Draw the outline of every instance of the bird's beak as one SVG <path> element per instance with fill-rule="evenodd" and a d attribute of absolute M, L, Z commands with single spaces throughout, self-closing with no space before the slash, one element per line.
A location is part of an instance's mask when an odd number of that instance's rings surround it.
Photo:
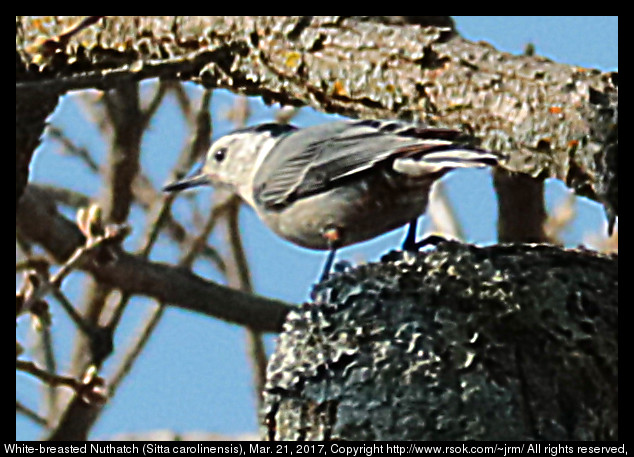
<path fill-rule="evenodd" d="M 169 192 L 177 192 L 186 189 L 199 186 L 206 185 L 211 185 L 211 181 L 209 179 L 204 173 L 198 172 L 192 176 L 186 177 L 182 179 L 169 184 L 164 187 L 162 191 Z"/>

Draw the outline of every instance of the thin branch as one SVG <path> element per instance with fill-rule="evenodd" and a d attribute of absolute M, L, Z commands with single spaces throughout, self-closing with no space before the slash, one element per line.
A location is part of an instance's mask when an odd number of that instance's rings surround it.
<path fill-rule="evenodd" d="M 244 250 L 240 234 L 239 223 L 239 210 L 242 203 L 237 196 L 234 196 L 226 214 L 227 222 L 227 233 L 231 256 L 230 256 L 232 268 L 228 268 L 227 275 L 229 285 L 248 293 L 253 293 L 253 289 L 250 271 Z M 256 330 L 247 327 L 247 344 L 249 357 L 253 368 L 255 390 L 259 405 L 261 405 L 263 399 L 262 397 L 266 380 L 266 371 L 267 359 L 262 334 Z"/>
<path fill-rule="evenodd" d="M 152 297 L 164 303 L 250 327 L 261 332 L 280 332 L 286 313 L 294 306 L 280 301 L 246 293 L 208 281 L 182 268 L 157 262 L 149 261 L 119 250 L 112 262 L 106 264 L 82 263 L 77 267 L 92 274 L 96 280 L 125 292 Z M 85 238 L 74 223 L 59 214 L 54 204 L 46 194 L 27 186 L 16 216 L 16 229 L 25 236 L 41 245 L 58 261 L 64 261 L 79 247 L 85 243 Z"/>
<path fill-rule="evenodd" d="M 30 419 L 38 425 L 45 427 L 48 427 L 48 423 L 46 419 L 31 409 L 27 407 L 18 401 L 16 399 L 16 412 L 20 413 L 24 415 Z"/>
<path fill-rule="evenodd" d="M 58 375 L 39 368 L 36 364 L 30 361 L 16 360 L 16 369 L 29 374 L 52 386 L 56 387 L 60 386 L 64 387 L 68 387 L 72 389 L 85 400 L 90 399 L 94 400 L 103 399 L 103 394 L 99 391 L 103 386 L 103 380 L 95 376 L 91 373 L 87 373 L 82 380 L 78 380 L 72 377 Z"/>
<path fill-rule="evenodd" d="M 69 138 L 62 129 L 53 125 L 49 125 L 46 132 L 49 137 L 60 142 L 64 148 L 65 153 L 71 156 L 77 157 L 87 166 L 89 170 L 95 173 L 99 173 L 99 165 L 92 157 L 86 148 L 78 146 Z"/>
<path fill-rule="evenodd" d="M 52 437 L 56 439 L 85 439 L 91 427 L 98 418 L 103 409 L 97 403 L 89 408 L 82 407 L 80 398 L 76 397 L 69 404 L 64 415 Z M 158 305 L 151 313 L 139 333 L 140 337 L 129 346 L 114 374 L 110 392 L 111 397 L 119 384 L 129 372 L 135 362 L 149 341 L 164 313 L 165 303 L 161 300 Z M 166 195 L 153 201 L 158 208 L 155 214 L 155 218 L 149 225 L 149 229 L 139 256 L 143 261 L 147 259 L 157 239 L 159 233 L 168 219 L 169 210 L 173 200 L 172 196 Z M 120 299 L 116 306 L 111 319 L 105 327 L 112 333 L 118 325 L 126 305 L 133 294 L 132 292 L 124 290 Z M 185 266 L 189 267 L 204 245 L 199 243 L 195 243 L 190 246 L 189 252 L 184 256 L 185 261 L 180 262 L 181 267 Z M 202 97 L 201 110 L 208 111 L 209 107 L 210 95 Z M 209 126 L 196 130 L 196 136 L 200 137 L 201 133 L 209 130 Z M 181 157 L 185 163 L 192 154 L 188 154 L 184 151 Z M 200 141 L 194 140 L 193 147 L 200 146 Z M 212 222 L 204 236 L 205 240 L 213 224 Z M 209 220 L 216 220 L 212 213 Z M 156 95 L 162 98 L 164 93 Z M 111 110 L 116 107 L 112 106 Z"/>
<path fill-rule="evenodd" d="M 141 110 L 141 117 L 140 121 L 141 131 L 146 131 L 149 126 L 151 121 L 153 117 L 156 113 L 169 89 L 169 84 L 174 84 L 167 81 L 159 81 L 156 90 L 147 107 Z"/>
<path fill-rule="evenodd" d="M 105 234 L 96 236 L 93 238 L 87 239 L 86 244 L 76 249 L 74 253 L 50 279 L 40 275 L 39 278 L 39 283 L 26 298 L 23 305 L 23 310 L 30 310 L 38 301 L 43 300 L 46 295 L 51 294 L 56 298 L 62 307 L 80 330 L 88 337 L 93 337 L 95 328 L 86 322 L 84 318 L 75 310 L 73 306 L 60 290 L 63 281 L 68 274 L 89 258 L 96 262 L 96 256 L 102 253 L 104 249 L 108 249 L 113 241 L 119 241 L 123 235 L 120 231 L 115 230 Z"/>
<path fill-rule="evenodd" d="M 164 313 L 165 307 L 163 304 L 159 304 L 144 323 L 143 328 L 139 334 L 138 338 L 131 344 L 129 350 L 123 357 L 123 361 L 112 376 L 109 383 L 109 393 L 112 398 L 120 383 L 130 371 L 138 357 L 142 352 L 161 319 Z"/>

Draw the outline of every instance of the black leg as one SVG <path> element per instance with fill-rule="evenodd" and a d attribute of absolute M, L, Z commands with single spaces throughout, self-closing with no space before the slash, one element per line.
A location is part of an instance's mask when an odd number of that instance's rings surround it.
<path fill-rule="evenodd" d="M 413 219 L 415 220 L 410 221 L 407 234 L 403 242 L 402 251 L 417 252 L 423 247 L 430 245 L 434 246 L 441 242 L 445 242 L 449 240 L 441 236 L 437 235 L 430 235 L 419 241 L 416 241 L 416 237 L 417 219 Z"/>
<path fill-rule="evenodd" d="M 409 224 L 408 231 L 402 245 L 402 251 L 417 251 L 416 235 L 417 227 L 417 219 L 413 219 Z"/>
<path fill-rule="evenodd" d="M 417 251 L 426 246 L 436 246 L 442 242 L 448 242 L 451 241 L 439 235 L 430 235 L 420 240 L 414 244 L 414 250 Z"/>
<path fill-rule="evenodd" d="M 330 252 L 329 250 L 328 256 L 324 265 L 320 280 L 321 281 L 325 280 L 329 276 L 334 260 L 337 249 L 336 247 L 331 247 Z"/>

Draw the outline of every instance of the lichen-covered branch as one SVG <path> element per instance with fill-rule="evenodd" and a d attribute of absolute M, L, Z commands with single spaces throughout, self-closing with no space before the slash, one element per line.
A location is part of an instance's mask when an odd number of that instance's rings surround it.
<path fill-rule="evenodd" d="M 109 89 L 124 81 L 160 77 L 196 81 L 208 87 L 225 87 L 237 93 L 260 96 L 269 103 L 312 106 L 319 110 L 344 114 L 352 117 L 405 118 L 472 130 L 485 146 L 510 154 L 507 170 L 561 179 L 578 193 L 605 203 L 611 222 L 618 213 L 618 74 L 556 63 L 539 56 L 518 56 L 502 52 L 483 42 L 475 43 L 458 36 L 447 17 L 407 20 L 397 17 L 337 17 L 315 16 L 289 17 L 200 17 L 188 16 L 132 17 L 106 16 L 93 23 L 82 17 L 17 17 L 16 52 L 21 71 L 16 73 L 17 94 L 35 87 L 54 94 L 85 87 Z"/>

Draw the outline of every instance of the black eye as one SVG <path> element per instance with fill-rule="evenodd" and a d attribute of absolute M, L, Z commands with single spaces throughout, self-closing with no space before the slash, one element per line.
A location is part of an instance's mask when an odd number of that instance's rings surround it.
<path fill-rule="evenodd" d="M 227 147 L 223 147 L 214 152 L 213 156 L 214 158 L 217 162 L 221 162 L 225 159 L 227 151 Z"/>

